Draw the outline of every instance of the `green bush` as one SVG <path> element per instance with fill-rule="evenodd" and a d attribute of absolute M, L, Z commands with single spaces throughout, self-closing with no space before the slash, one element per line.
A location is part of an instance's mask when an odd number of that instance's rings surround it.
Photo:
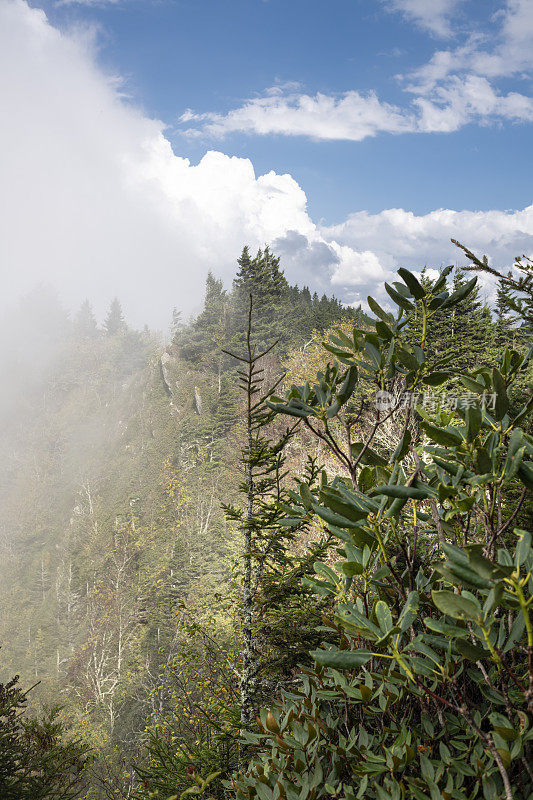
<path fill-rule="evenodd" d="M 514 382 L 525 380 L 531 353 L 506 349 L 495 367 L 474 367 L 466 374 L 455 373 L 450 361 L 427 358 L 426 333 L 433 314 L 452 311 L 475 288 L 475 278 L 450 295 L 446 287 L 447 270 L 423 287 L 408 270 L 398 270 L 402 281 L 385 288 L 399 311 L 393 316 L 369 297 L 369 304 L 377 319 L 372 332 L 355 329 L 352 338 L 341 333 L 324 346 L 337 359 L 316 380 L 268 401 L 274 411 L 299 419 L 338 459 L 341 474 L 330 480 L 324 472 L 319 490 L 301 482 L 285 509 L 287 526 L 316 522 L 338 538 L 337 558 L 315 563 L 314 590 L 335 601 L 335 613 L 324 627 L 340 636 L 340 645 L 313 651 L 316 667 L 303 671 L 300 688 L 283 693 L 278 703 L 260 712 L 260 732 L 245 735 L 254 754 L 248 768 L 230 782 L 238 800 L 317 800 L 322 797 L 395 799 L 533 798 L 532 742 L 533 738 L 533 553 L 527 525 L 533 479 L 533 438 L 530 433 L 533 399 L 529 396 L 521 407 L 510 399 Z M 361 383 L 383 393 L 377 406 L 368 396 L 360 403 Z M 459 397 L 452 407 L 437 387 L 445 385 Z M 422 393 L 436 392 L 437 406 L 430 412 Z M 365 432 L 354 440 L 353 431 Z"/>
<path fill-rule="evenodd" d="M 18 677 L 5 684 L 0 684 L 0 797 L 4 800 L 67 800 L 78 797 L 85 784 L 88 748 L 80 741 L 64 741 L 63 728 L 58 718 L 59 709 L 55 708 L 48 711 L 41 720 L 24 716 L 28 696 L 18 685 Z"/>

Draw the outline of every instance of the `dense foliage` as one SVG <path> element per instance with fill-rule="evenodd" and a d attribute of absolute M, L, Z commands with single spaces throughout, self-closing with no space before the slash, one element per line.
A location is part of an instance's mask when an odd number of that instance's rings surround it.
<path fill-rule="evenodd" d="M 79 796 L 87 781 L 88 747 L 79 741 L 64 741 L 62 724 L 58 719 L 58 709 L 49 709 L 41 719 L 26 716 L 27 694 L 18 686 L 18 676 L 4 684 L 0 684 L 0 795 L 3 800 L 67 800 Z"/>
<path fill-rule="evenodd" d="M 301 800 L 319 797 L 528 797 L 532 790 L 529 760 L 533 694 L 528 649 L 531 585 L 531 368 L 530 269 L 525 259 L 510 276 L 500 276 L 495 310 L 488 307 L 470 276 L 446 269 L 436 281 L 400 270 L 401 280 L 385 288 L 398 313 L 384 310 L 370 297 L 371 317 L 287 284 L 278 259 L 267 249 L 252 257 L 245 247 L 231 292 L 209 273 L 203 311 L 186 324 L 174 313 L 171 344 L 163 346 L 155 335 L 130 330 L 115 299 L 100 330 L 87 302 L 72 321 L 51 297 L 29 298 L 11 329 L 25 328 L 2 371 L 12 391 L 3 398 L 0 489 L 3 511 L 0 630 L 5 676 L 21 671 L 25 681 L 43 679 L 33 696 L 65 706 L 61 717 L 76 738 L 83 733 L 95 758 L 87 800 L 108 798 L 165 799 L 176 795 Z M 486 262 L 466 252 L 474 268 L 491 271 Z"/>
<path fill-rule="evenodd" d="M 530 532 L 515 526 L 530 519 L 531 505 L 525 494 L 533 488 L 533 438 L 530 433 L 533 399 L 522 405 L 511 400 L 513 385 L 526 372 L 531 354 L 506 348 L 492 369 L 482 364 L 465 374 L 434 349 L 428 356 L 428 324 L 436 314 L 450 311 L 469 298 L 477 281 L 455 282 L 451 295 L 446 290 L 446 269 L 436 281 L 421 284 L 411 272 L 399 270 L 402 281 L 385 287 L 399 309 L 394 317 L 369 297 L 369 303 L 378 318 L 370 332 L 355 329 L 351 338 L 341 333 L 324 346 L 346 369 L 331 364 L 310 383 L 292 387 L 284 398 L 270 398 L 269 405 L 279 413 L 301 420 L 337 457 L 341 471 L 332 480 L 324 471 L 318 492 L 302 480 L 286 510 L 288 526 L 318 516 L 338 539 L 337 561 L 315 563 L 315 591 L 335 598 L 336 612 L 326 624 L 340 634 L 339 646 L 314 651 L 316 668 L 304 671 L 301 686 L 261 713 L 260 732 L 246 734 L 259 751 L 246 772 L 231 781 L 238 797 L 265 800 L 329 797 L 416 798 L 530 797 L 533 790 L 531 743 L 533 739 L 533 552 Z M 374 408 L 366 410 L 367 420 L 354 429 L 352 400 L 360 373 L 376 391 Z M 454 388 L 453 406 L 443 394 L 430 414 L 422 405 L 429 388 L 446 384 Z"/>

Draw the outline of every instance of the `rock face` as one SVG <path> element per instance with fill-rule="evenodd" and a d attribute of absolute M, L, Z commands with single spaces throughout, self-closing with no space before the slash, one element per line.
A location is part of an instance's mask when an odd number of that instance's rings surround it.
<path fill-rule="evenodd" d="M 160 368 L 163 385 L 168 396 L 172 398 L 173 388 L 177 386 L 177 382 L 172 380 L 172 374 L 173 368 L 178 364 L 178 351 L 176 345 L 171 345 L 165 349 L 165 350 L 161 356 L 160 361 Z"/>
<path fill-rule="evenodd" d="M 197 386 L 195 386 L 194 393 L 194 408 L 197 414 L 200 415 L 202 414 L 202 399 L 199 391 Z"/>

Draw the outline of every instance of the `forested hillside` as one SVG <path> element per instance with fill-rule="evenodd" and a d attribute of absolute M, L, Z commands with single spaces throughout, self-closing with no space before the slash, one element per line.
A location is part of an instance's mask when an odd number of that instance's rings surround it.
<path fill-rule="evenodd" d="M 529 526 L 531 474 L 514 471 L 494 489 L 487 476 L 498 468 L 514 428 L 514 455 L 531 453 L 531 369 L 525 357 L 531 344 L 531 315 L 511 279 L 499 278 L 496 304 L 490 308 L 471 276 L 458 269 L 433 281 L 423 273 L 387 288 L 395 311 L 384 310 L 370 299 L 372 316 L 288 284 L 278 259 L 267 249 L 252 257 L 245 247 L 230 291 L 210 272 L 202 310 L 194 320 L 182 320 L 176 308 L 167 338 L 128 327 L 117 298 L 99 327 L 87 301 L 72 318 L 47 292 L 27 298 L 5 324 L 0 448 L 0 681 L 20 673 L 23 688 L 40 681 L 29 697 L 34 713 L 41 703 L 60 704 L 64 730 L 90 746 L 92 762 L 78 797 L 167 798 L 194 786 L 196 794 L 270 800 L 321 797 L 323 779 L 329 796 L 377 797 L 497 797 L 497 783 L 491 776 L 484 795 L 441 781 L 432 765 L 421 764 L 428 784 L 394 782 L 394 772 L 410 747 L 428 748 L 392 714 L 377 727 L 395 729 L 397 753 L 379 762 L 390 742 L 365 740 L 361 701 L 374 718 L 404 696 L 405 716 L 415 722 L 439 687 L 426 668 L 385 652 L 391 639 L 407 629 L 416 642 L 414 592 L 430 591 L 429 565 L 440 556 L 457 557 L 445 544 L 482 543 L 484 559 L 494 559 L 498 547 L 512 547 L 503 534 Z M 355 684 L 338 672 L 367 664 L 365 636 L 399 667 L 380 679 L 377 663 Z M 374 747 L 374 769 L 359 769 L 357 786 L 343 777 L 344 766 Z M 419 667 L 426 683 L 409 699 L 401 677 Z M 386 393 L 390 404 L 380 417 L 373 400 L 376 389 Z M 483 590 L 492 573 L 482 572 L 462 585 Z M 338 734 L 334 704 L 343 700 L 346 730 Z M 430 658 L 437 641 L 420 642 L 419 658 Z M 452 752 L 453 724 L 441 741 Z M 347 707 L 357 701 L 357 731 Z M 352 621 L 342 610 L 353 593 Z M 511 666 L 524 681 L 519 655 Z M 306 741 L 315 767 L 301 755 Z M 379 538 L 383 515 L 392 527 Z M 453 564 L 440 572 L 453 583 Z M 328 714 L 320 719 L 320 706 L 331 701 Z M 438 620 L 430 630 L 447 635 Z M 518 648 L 524 629 L 512 633 Z M 469 406 L 456 401 L 468 391 Z M 511 712 L 522 701 L 511 695 Z"/>
<path fill-rule="evenodd" d="M 127 757 L 135 749 L 153 710 L 167 701 L 164 673 L 180 645 L 175 620 L 197 621 L 214 614 L 224 628 L 230 619 L 214 611 L 215 595 L 227 591 L 238 546 L 238 529 L 226 520 L 221 504 L 234 501 L 242 476 L 238 456 L 242 436 L 234 361 L 220 352 L 223 346 L 241 347 L 250 291 L 257 297 L 258 332 L 263 342 L 280 341 L 268 367 L 273 374 L 280 370 L 279 359 L 333 323 L 358 316 L 335 301 L 288 285 L 276 259 L 267 251 L 253 258 L 244 250 L 232 292 L 226 292 L 215 277 L 208 275 L 204 307 L 197 319 L 183 324 L 175 311 L 167 345 L 149 331 L 135 332 L 127 326 L 117 299 L 100 329 L 87 302 L 72 319 L 50 293 L 29 296 L 6 324 L 5 336 L 17 335 L 4 347 L 3 383 L 9 390 L 2 395 L 0 482 L 2 518 L 0 585 L 0 631 L 2 680 L 18 673 L 25 687 L 41 681 L 32 694 L 33 701 L 61 702 L 69 725 L 95 747 Z"/>

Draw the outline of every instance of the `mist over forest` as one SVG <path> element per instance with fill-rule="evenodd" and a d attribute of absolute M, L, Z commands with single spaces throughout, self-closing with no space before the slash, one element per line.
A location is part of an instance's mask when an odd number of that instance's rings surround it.
<path fill-rule="evenodd" d="M 400 270 L 401 282 L 386 286 L 397 316 L 369 298 L 370 314 L 288 283 L 279 258 L 268 247 L 253 255 L 244 247 L 230 292 L 209 272 L 200 314 L 185 321 L 175 308 L 168 337 L 128 326 L 118 297 L 99 326 L 88 300 L 70 315 L 53 292 L 30 293 L 5 322 L 15 344 L 2 359 L 0 592 L 4 726 L 14 724 L 8 708 L 25 707 L 29 721 L 14 737 L 24 755 L 18 770 L 1 749 L 0 772 L 8 797 L 169 798 L 186 792 L 215 797 L 272 792 L 285 781 L 308 780 L 330 768 L 331 781 L 378 798 L 406 780 L 415 797 L 429 763 L 447 786 L 457 779 L 456 797 L 472 791 L 468 763 L 483 758 L 482 797 L 498 791 L 499 767 L 479 732 L 474 748 L 463 749 L 456 716 L 444 721 L 439 756 L 426 744 L 396 771 L 367 769 L 361 753 L 372 746 L 364 717 L 392 714 L 405 745 L 393 744 L 388 727 L 372 734 L 393 750 L 436 735 L 432 723 L 400 709 L 421 701 L 417 682 L 409 688 L 411 670 L 435 687 L 434 655 L 437 651 L 442 698 L 454 691 L 457 657 L 472 658 L 461 631 L 476 633 L 477 617 L 436 600 L 458 581 L 467 605 L 481 609 L 472 591 L 510 594 L 491 586 L 500 568 L 487 566 L 519 535 L 520 564 L 530 565 L 531 454 L 531 272 L 527 260 L 498 279 L 495 305 L 489 308 L 472 275 L 458 268 L 418 275 Z M 528 634 L 511 612 L 503 630 L 493 663 L 481 643 L 470 645 L 491 693 L 502 679 L 503 651 L 521 686 L 522 638 Z M 399 672 L 380 665 L 379 656 L 406 635 Z M 495 701 L 469 669 L 464 675 L 471 703 L 481 690 L 489 715 Z M 442 616 L 417 633 L 418 607 L 432 599 Z M 438 765 L 450 749 L 464 763 L 453 780 Z M 509 752 L 511 763 L 530 752 L 526 726 Z M 306 740 L 307 767 L 286 759 L 287 747 L 299 753 Z M 397 712 L 378 699 L 384 690 L 396 696 Z M 35 736 L 45 737 L 36 765 L 31 743 Z M 484 567 L 467 561 L 481 547 Z M 377 389 L 388 397 L 384 412 L 375 399 Z M 498 498 L 496 511 L 486 511 L 486 497 Z M 34 686 L 26 701 L 12 693 Z M 440 549 L 450 566 L 435 566 Z M 512 707 L 499 728 L 514 723 Z M 352 725 L 351 744 L 346 743 L 345 725 Z M 343 705 L 341 729 L 334 710 Z M 513 417 L 522 423 L 508 433 Z"/>
<path fill-rule="evenodd" d="M 0 0 L 0 800 L 533 800 L 533 223 L 531 137 L 533 121 L 533 2 L 521 0 Z"/>

